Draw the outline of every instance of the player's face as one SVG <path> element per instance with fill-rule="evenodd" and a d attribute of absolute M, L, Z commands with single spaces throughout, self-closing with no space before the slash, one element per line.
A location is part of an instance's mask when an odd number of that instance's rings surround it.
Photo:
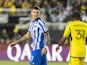
<path fill-rule="evenodd" d="M 31 15 L 33 20 L 37 19 L 40 15 L 40 10 L 34 9 L 31 11 Z"/>

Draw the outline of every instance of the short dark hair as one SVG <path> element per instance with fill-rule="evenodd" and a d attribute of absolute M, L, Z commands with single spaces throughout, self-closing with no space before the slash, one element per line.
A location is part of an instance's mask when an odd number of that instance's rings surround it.
<path fill-rule="evenodd" d="M 40 7 L 36 6 L 31 9 L 41 10 L 40 9 Z"/>
<path fill-rule="evenodd" d="M 80 19 L 80 13 L 76 11 L 74 13 L 73 11 L 72 18 L 73 19 Z"/>

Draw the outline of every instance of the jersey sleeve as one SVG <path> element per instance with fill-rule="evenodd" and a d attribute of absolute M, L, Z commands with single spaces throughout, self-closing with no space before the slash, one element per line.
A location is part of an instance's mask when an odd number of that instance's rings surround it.
<path fill-rule="evenodd" d="M 30 31 L 30 27 L 29 26 L 28 31 Z"/>
<path fill-rule="evenodd" d="M 48 29 L 46 23 L 40 22 L 39 21 L 39 26 L 41 30 L 42 33 L 44 33 L 48 31 Z"/>
<path fill-rule="evenodd" d="M 63 36 L 65 37 L 69 37 L 70 33 L 70 29 L 71 31 L 70 26 L 69 24 L 68 24 L 65 29 L 64 32 Z"/>
<path fill-rule="evenodd" d="M 29 32 L 30 30 L 31 26 L 30 28 L 31 23 L 30 22 L 28 29 Z"/>
<path fill-rule="evenodd" d="M 44 30 L 43 28 L 42 32 L 44 33 L 48 31 L 47 25 L 45 25 L 47 24 L 43 25 Z"/>

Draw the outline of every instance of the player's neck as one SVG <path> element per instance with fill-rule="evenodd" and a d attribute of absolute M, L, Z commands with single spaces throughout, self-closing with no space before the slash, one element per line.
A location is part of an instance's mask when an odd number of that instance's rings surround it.
<path fill-rule="evenodd" d="M 31 19 L 33 22 L 37 19 L 40 17 L 36 18 L 33 18 Z"/>
<path fill-rule="evenodd" d="M 79 19 L 75 19 L 72 21 L 81 21 Z"/>

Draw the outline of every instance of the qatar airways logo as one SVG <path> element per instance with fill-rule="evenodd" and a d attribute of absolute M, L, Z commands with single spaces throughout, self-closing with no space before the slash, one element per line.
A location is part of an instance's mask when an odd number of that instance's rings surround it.
<path fill-rule="evenodd" d="M 31 54 L 30 46 L 27 44 L 24 45 L 24 48 L 21 49 L 20 45 L 16 44 L 18 45 L 14 45 L 16 46 L 14 47 L 15 49 L 15 53 L 16 51 L 15 55 L 12 54 L 13 50 L 13 48 L 10 47 L 10 45 L 8 46 L 7 51 L 7 55 L 10 60 L 18 61 L 26 59 L 24 58 L 27 57 L 27 60 L 30 60 Z M 62 55 L 61 54 L 63 50 L 63 48 L 61 46 L 60 48 L 57 53 L 56 50 L 55 50 L 57 45 L 52 45 L 51 51 L 48 47 L 47 50 L 47 60 L 50 61 L 60 61 L 60 62 L 64 61 Z M 65 61 L 69 61 L 69 52 L 67 56 L 67 57 Z M 66 51 L 65 50 L 65 52 L 66 52 Z"/>
<path fill-rule="evenodd" d="M 10 45 L 7 47 L 7 55 L 9 59 L 15 61 L 25 60 L 25 58 L 27 58 L 27 60 L 30 60 L 30 57 L 31 57 L 31 50 L 30 50 L 30 46 L 26 43 L 22 49 L 21 46 L 17 44 L 17 45 L 16 44 L 14 48 L 11 48 Z M 66 49 L 67 47 L 64 48 L 64 47 L 60 47 L 60 49 L 58 50 L 58 52 L 56 52 L 56 50 L 55 51 L 57 45 L 55 44 L 53 44 L 51 48 L 47 48 L 47 59 L 48 61 L 59 61 L 59 62 L 66 61 L 67 62 L 69 61 L 69 48 L 68 49 Z M 87 62 L 87 54 L 86 54 L 85 62 Z M 13 50 L 15 48 L 15 51 Z M 66 53 L 66 52 L 68 52 Z M 87 48 L 87 47 L 86 47 Z M 14 52 L 15 52 L 15 53 Z M 13 55 L 14 54 L 14 55 Z"/>

